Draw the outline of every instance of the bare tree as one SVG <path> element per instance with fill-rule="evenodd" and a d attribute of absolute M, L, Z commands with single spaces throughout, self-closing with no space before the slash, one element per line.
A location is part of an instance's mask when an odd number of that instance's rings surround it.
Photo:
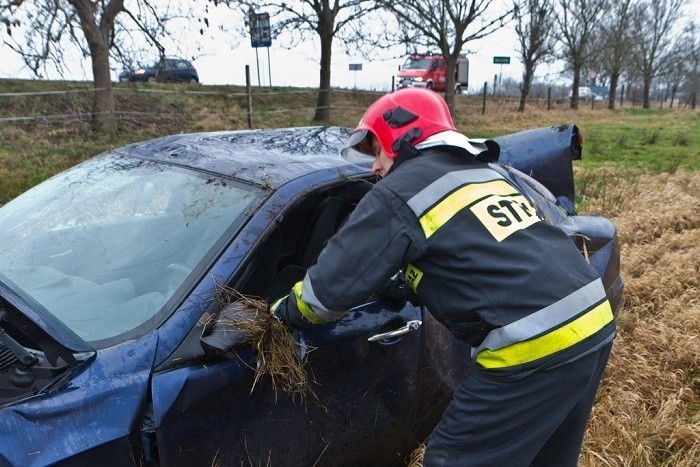
<path fill-rule="evenodd" d="M 292 48 L 315 33 L 320 43 L 320 71 L 319 86 L 316 109 L 313 119 L 317 121 L 327 121 L 330 117 L 330 98 L 332 51 L 334 38 L 343 43 L 354 40 L 352 27 L 369 13 L 378 7 L 367 0 L 300 0 L 295 2 L 246 0 L 222 0 L 231 7 L 241 7 L 247 11 L 264 11 L 270 14 L 273 24 L 271 33 L 274 38 L 284 32 L 290 40 L 287 47 Z"/>
<path fill-rule="evenodd" d="M 438 48 L 445 60 L 447 70 L 455 70 L 459 56 L 468 42 L 485 37 L 501 28 L 512 14 L 512 10 L 494 12 L 501 2 L 491 0 L 405 0 L 401 1 L 387 0 L 379 0 L 378 3 L 394 15 L 398 23 L 396 33 L 401 36 L 402 42 L 413 47 Z M 454 95 L 455 73 L 446 73 L 446 84 L 445 99 L 450 109 L 454 112 Z"/>
<path fill-rule="evenodd" d="M 600 35 L 595 43 L 601 62 L 601 66 L 609 78 L 608 109 L 614 110 L 619 80 L 625 68 L 630 65 L 629 58 L 632 42 L 631 20 L 635 0 L 620 0 L 611 4 L 608 13 L 601 18 L 600 29 Z"/>
<path fill-rule="evenodd" d="M 518 111 L 523 112 L 525 108 L 526 100 L 530 93 L 532 82 L 537 65 L 552 56 L 554 52 L 553 29 L 554 21 L 552 0 L 522 0 L 514 4 L 515 29 L 519 43 L 519 51 L 524 67 L 522 84 L 520 88 L 520 99 Z"/>
<path fill-rule="evenodd" d="M 643 108 L 650 108 L 650 93 L 653 79 L 666 72 L 673 59 L 674 27 L 681 16 L 681 8 L 686 4 L 687 0 L 648 0 L 639 3 L 633 16 L 634 46 L 633 53 L 635 64 L 640 70 L 643 81 Z"/>
<path fill-rule="evenodd" d="M 695 107 L 695 101 L 700 85 L 700 36 L 697 22 L 690 22 L 686 27 L 680 42 L 680 46 L 684 52 L 683 59 L 686 70 L 686 78 L 683 84 L 683 89 L 686 93 L 687 99 L 691 103 L 693 110 Z"/>
<path fill-rule="evenodd" d="M 592 38 L 596 31 L 596 26 L 601 15 L 608 5 L 608 0 L 558 0 L 559 7 L 556 18 L 558 41 L 563 45 L 561 58 L 565 60 L 570 67 L 573 74 L 572 94 L 570 106 L 574 109 L 578 109 L 579 99 L 578 91 L 581 81 L 581 73 L 585 65 L 594 51 L 591 46 Z"/>
<path fill-rule="evenodd" d="M 175 14 L 173 9 L 167 4 L 163 7 L 156 7 L 156 3 L 148 1 L 131 2 L 129 8 L 125 7 L 125 0 L 0 0 L 0 14 L 9 31 L 5 43 L 21 56 L 28 67 L 37 76 L 41 76 L 48 64 L 52 64 L 60 72 L 64 71 L 65 52 L 69 45 L 76 46 L 82 55 L 90 59 L 95 90 L 92 126 L 94 131 L 115 132 L 117 124 L 111 79 L 110 53 L 117 57 L 125 57 L 127 44 L 136 34 L 157 47 L 162 55 L 164 47 L 160 45 L 159 38 L 166 35 L 166 22 L 184 14 Z M 24 37 L 14 37 L 13 30 Z"/>

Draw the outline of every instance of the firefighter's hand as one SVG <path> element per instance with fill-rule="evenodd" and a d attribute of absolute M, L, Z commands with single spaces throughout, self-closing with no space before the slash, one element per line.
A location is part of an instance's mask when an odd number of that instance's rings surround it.
<path fill-rule="evenodd" d="M 377 293 L 387 298 L 401 302 L 409 301 L 415 306 L 420 306 L 423 304 L 415 293 L 406 283 L 403 271 L 400 271 L 385 282 Z"/>
<path fill-rule="evenodd" d="M 270 306 L 270 312 L 284 324 L 293 329 L 304 329 L 314 325 L 305 319 L 297 309 L 289 306 L 289 296 L 285 296 L 273 302 Z"/>
<path fill-rule="evenodd" d="M 403 274 L 400 270 L 399 272 L 386 281 L 376 293 L 392 300 L 404 302 L 407 300 L 407 288 Z"/>

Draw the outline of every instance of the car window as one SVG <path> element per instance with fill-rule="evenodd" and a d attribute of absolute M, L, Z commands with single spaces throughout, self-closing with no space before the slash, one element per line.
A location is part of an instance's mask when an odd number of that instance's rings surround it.
<path fill-rule="evenodd" d="M 245 294 L 262 297 L 272 301 L 288 293 L 293 284 L 302 279 L 306 270 L 313 264 L 330 237 L 336 233 L 362 197 L 370 190 L 373 184 L 370 180 L 353 180 L 323 191 L 311 194 L 283 214 L 282 220 L 256 250 L 254 259 L 250 262 L 250 270 L 243 273 L 235 288 Z"/>
<path fill-rule="evenodd" d="M 0 261 L 3 265 L 0 279 L 36 306 L 42 306 L 88 342 L 110 338 L 133 330 L 155 317 L 178 288 L 231 226 L 241 225 L 247 217 L 246 212 L 259 195 L 252 187 L 178 168 L 142 161 L 108 157 L 88 162 L 41 184 L 4 206 L 0 211 Z"/>
<path fill-rule="evenodd" d="M 403 68 L 408 69 L 427 69 L 430 65 L 431 61 L 428 59 L 413 59 L 409 58 L 404 64 Z"/>

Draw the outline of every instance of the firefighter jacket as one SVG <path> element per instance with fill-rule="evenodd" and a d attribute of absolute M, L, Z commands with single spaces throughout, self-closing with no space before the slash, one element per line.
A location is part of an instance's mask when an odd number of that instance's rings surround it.
<path fill-rule="evenodd" d="M 541 220 L 534 205 L 509 181 L 505 170 L 443 148 L 424 150 L 419 156 L 402 163 L 376 184 L 360 202 L 341 229 L 329 242 L 303 280 L 296 284 L 286 303 L 286 313 L 301 313 L 305 320 L 317 324 L 339 319 L 352 307 L 361 303 L 402 268 L 408 284 L 431 313 L 457 336 L 472 345 L 472 356 L 481 367 L 499 369 L 540 362 L 567 349 L 580 349 L 579 356 L 594 350 L 614 339 L 613 314 L 600 278 L 563 231 Z"/>

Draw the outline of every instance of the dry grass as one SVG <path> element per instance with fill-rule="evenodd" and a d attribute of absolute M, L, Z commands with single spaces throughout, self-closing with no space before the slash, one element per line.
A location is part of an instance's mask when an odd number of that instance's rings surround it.
<path fill-rule="evenodd" d="M 631 195 L 626 210 L 608 213 L 618 228 L 622 246 L 622 272 L 626 281 L 625 304 L 620 316 L 618 337 L 594 407 L 582 450 L 580 466 L 700 466 L 700 207 L 697 200 L 700 193 L 700 173 L 677 172 L 673 174 L 642 175 L 634 182 L 625 182 L 620 175 L 618 189 Z M 592 199 L 588 207 L 592 209 L 605 204 L 605 200 Z"/>
<path fill-rule="evenodd" d="M 252 297 L 245 296 L 228 287 L 219 287 L 219 299 L 228 309 L 227 316 L 236 316 L 227 319 L 227 322 L 218 321 L 229 329 L 243 330 L 247 333 L 240 346 L 255 348 L 256 356 L 255 376 L 251 389 L 251 393 L 262 378 L 267 378 L 275 392 L 282 390 L 294 398 L 312 396 L 314 393 L 306 366 L 306 356 L 309 348 L 301 349 L 291 330 L 269 311 L 269 306 L 266 301 Z"/>

